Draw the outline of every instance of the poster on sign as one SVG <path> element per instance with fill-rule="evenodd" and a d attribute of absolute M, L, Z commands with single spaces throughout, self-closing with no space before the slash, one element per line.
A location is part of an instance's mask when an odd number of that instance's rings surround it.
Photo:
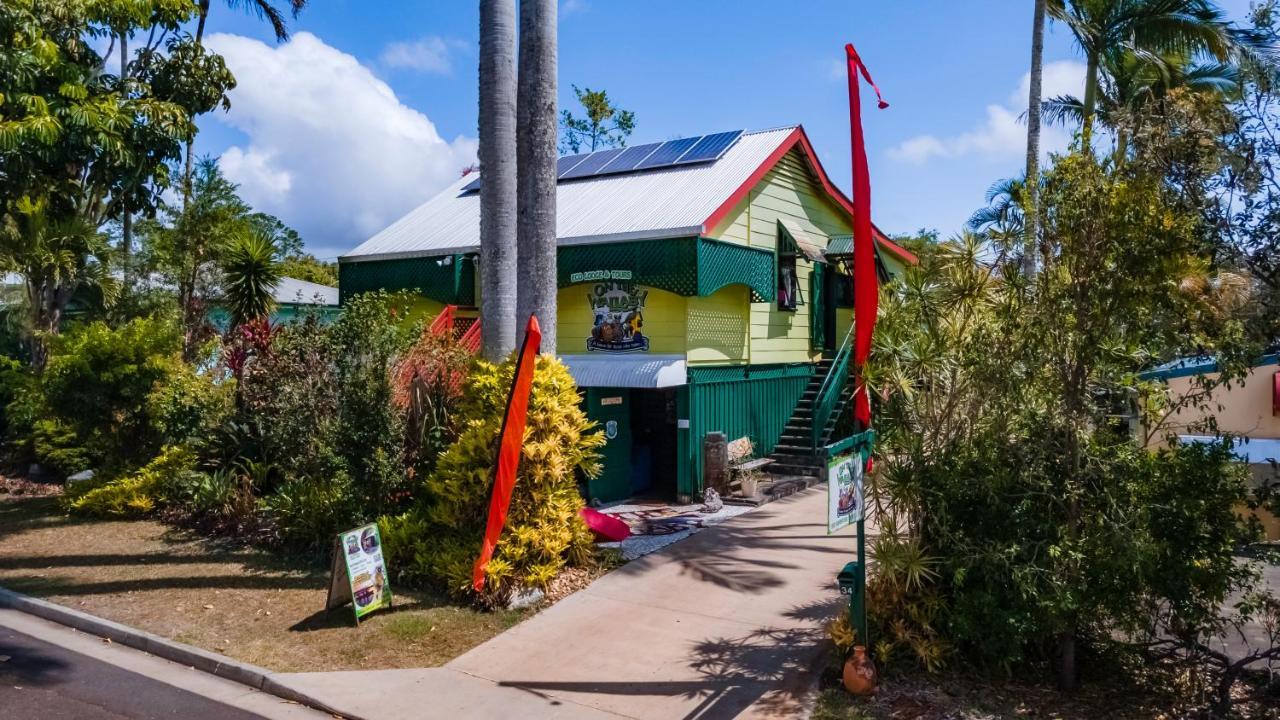
<path fill-rule="evenodd" d="M 864 458 L 861 452 L 832 457 L 828 462 L 828 533 L 833 533 L 862 519 L 864 506 L 863 487 L 863 474 Z"/>
<path fill-rule="evenodd" d="M 340 534 L 337 539 L 331 571 L 330 585 L 326 605 L 327 610 L 338 607 L 349 601 L 353 604 L 355 620 L 358 625 L 361 618 L 378 609 L 391 607 L 392 595 L 388 580 L 388 575 L 382 553 L 380 534 L 376 524 L 369 524 Z"/>

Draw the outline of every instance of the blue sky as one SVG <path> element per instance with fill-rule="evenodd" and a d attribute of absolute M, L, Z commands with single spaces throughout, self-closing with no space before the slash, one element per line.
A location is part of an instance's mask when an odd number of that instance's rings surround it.
<path fill-rule="evenodd" d="M 1026 133 L 1017 116 L 1025 110 L 1031 0 L 899 0 L 888 2 L 817 0 L 561 0 L 559 63 L 562 107 L 574 107 L 570 84 L 606 89 L 618 104 L 637 113 L 633 143 L 733 129 L 804 124 L 827 170 L 846 191 L 850 184 L 847 107 L 841 55 L 845 41 L 856 45 L 892 107 L 880 112 L 867 100 L 864 113 L 872 175 L 874 220 L 890 234 L 936 227 L 944 236 L 957 232 L 993 181 L 1021 171 Z M 439 190 L 475 159 L 478 7 L 473 0 L 437 2 L 318 0 L 292 24 L 294 39 L 278 46 L 263 23 L 215 0 L 209 21 L 210 45 L 223 54 L 239 80 L 230 111 L 202 117 L 198 152 L 221 156 L 224 169 L 251 203 L 299 229 L 312 252 L 329 259 L 348 250 Z M 1064 28 L 1051 26 L 1046 39 L 1046 93 L 1079 92 L 1084 68 Z M 1067 136 L 1059 131 L 1046 137 L 1046 151 L 1063 147 Z M 1230 0 L 1223 5 L 1240 16 L 1249 0 Z"/>

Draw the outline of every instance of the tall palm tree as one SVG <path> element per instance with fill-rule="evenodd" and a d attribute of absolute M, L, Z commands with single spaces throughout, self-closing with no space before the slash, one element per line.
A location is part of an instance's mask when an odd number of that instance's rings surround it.
<path fill-rule="evenodd" d="M 975 211 L 967 222 L 969 229 L 984 235 L 1003 247 L 1012 246 L 1025 236 L 1027 220 L 1027 199 L 1030 194 L 1025 179 L 1013 178 L 998 180 L 988 188 L 985 196 L 986 206 Z"/>
<path fill-rule="evenodd" d="M 501 360 L 515 348 L 517 335 L 516 298 L 517 225 L 516 220 L 517 184 L 516 179 L 516 13 L 514 0 L 480 0 L 479 132 L 479 159 L 482 172 L 480 230 L 481 316 L 483 356 L 492 361 Z"/>
<path fill-rule="evenodd" d="M 1025 237 L 1023 261 L 1023 274 L 1029 278 L 1035 274 L 1038 219 L 1037 205 L 1038 201 L 1039 154 L 1040 150 L 1044 31 L 1047 0 L 1034 0 L 1032 43 L 1029 90 L 1026 159 L 1027 214 L 1025 224 Z"/>
<path fill-rule="evenodd" d="M 520 32 L 517 111 L 519 131 L 517 141 L 517 245 L 517 321 L 522 324 L 530 314 L 535 314 L 541 326 L 543 351 L 554 355 L 556 348 L 556 303 L 557 281 L 556 263 L 557 69 L 557 0 L 523 0 L 520 4 Z"/>
<path fill-rule="evenodd" d="M 1211 57 L 1218 62 L 1226 62 L 1242 54 L 1251 54 L 1259 49 L 1252 36 L 1236 29 L 1226 20 L 1223 11 L 1209 0 L 1048 0 L 1047 10 L 1050 16 L 1066 25 L 1086 57 L 1086 78 L 1082 102 L 1084 139 L 1087 145 L 1091 137 L 1105 55 L 1124 49 L 1142 55 L 1152 53 L 1177 53 L 1189 58 Z"/>
<path fill-rule="evenodd" d="M 1181 90 L 1227 103 L 1238 97 L 1240 86 L 1238 67 L 1231 64 L 1212 62 L 1192 64 L 1183 56 L 1175 54 L 1136 53 L 1128 50 L 1105 53 L 1101 62 L 1101 79 L 1093 108 L 1093 115 L 1096 121 L 1114 132 L 1116 140 L 1116 160 L 1123 160 L 1127 155 L 1130 135 L 1147 121 L 1162 114 L 1164 101 L 1172 91 Z M 1043 103 L 1044 117 L 1049 123 L 1067 125 L 1084 123 L 1086 102 L 1074 96 L 1064 95 L 1051 98 Z"/>
<path fill-rule="evenodd" d="M 277 42 L 283 42 L 289 39 L 289 33 L 284 15 L 272 0 L 225 0 L 227 6 L 232 9 L 241 9 L 267 21 L 271 26 Z M 212 0 L 198 0 L 197 11 L 197 26 L 195 36 L 196 47 L 201 48 Z M 183 180 L 183 194 L 184 202 L 189 198 L 190 186 L 194 164 L 194 138 L 187 143 Z M 296 19 L 298 15 L 308 4 L 308 0 L 287 0 L 292 16 Z"/>
<path fill-rule="evenodd" d="M 94 225 L 76 214 L 54 216 L 46 198 L 22 197 L 12 203 L 6 214 L 9 221 L 0 230 L 0 273 L 13 272 L 23 276 L 26 293 L 25 302 L 28 315 L 24 322 L 33 367 L 41 371 L 48 360 L 47 338 L 57 333 L 68 304 L 78 291 L 88 288 L 97 290 L 104 304 L 110 306 L 119 294 L 120 284 L 106 269 L 110 251 L 107 239 Z"/>

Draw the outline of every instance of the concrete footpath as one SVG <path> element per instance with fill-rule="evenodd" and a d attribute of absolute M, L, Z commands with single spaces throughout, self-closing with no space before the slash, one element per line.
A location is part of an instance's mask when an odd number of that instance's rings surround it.
<path fill-rule="evenodd" d="M 855 552 L 852 530 L 828 537 L 825 526 L 826 490 L 820 486 L 705 530 L 684 541 L 630 563 L 530 619 L 437 669 L 274 674 L 275 682 L 352 717 L 367 720 L 447 718 L 668 719 L 674 718 L 797 717 L 803 713 L 828 646 L 824 625 L 842 605 L 833 577 Z"/>

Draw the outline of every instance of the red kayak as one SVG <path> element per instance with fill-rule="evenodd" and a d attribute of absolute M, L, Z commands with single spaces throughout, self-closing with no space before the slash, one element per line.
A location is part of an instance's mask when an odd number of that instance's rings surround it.
<path fill-rule="evenodd" d="M 630 536 L 630 528 L 626 523 L 613 516 L 602 513 L 590 507 L 585 507 L 580 510 L 580 515 L 599 540 L 609 542 L 619 542 Z"/>

